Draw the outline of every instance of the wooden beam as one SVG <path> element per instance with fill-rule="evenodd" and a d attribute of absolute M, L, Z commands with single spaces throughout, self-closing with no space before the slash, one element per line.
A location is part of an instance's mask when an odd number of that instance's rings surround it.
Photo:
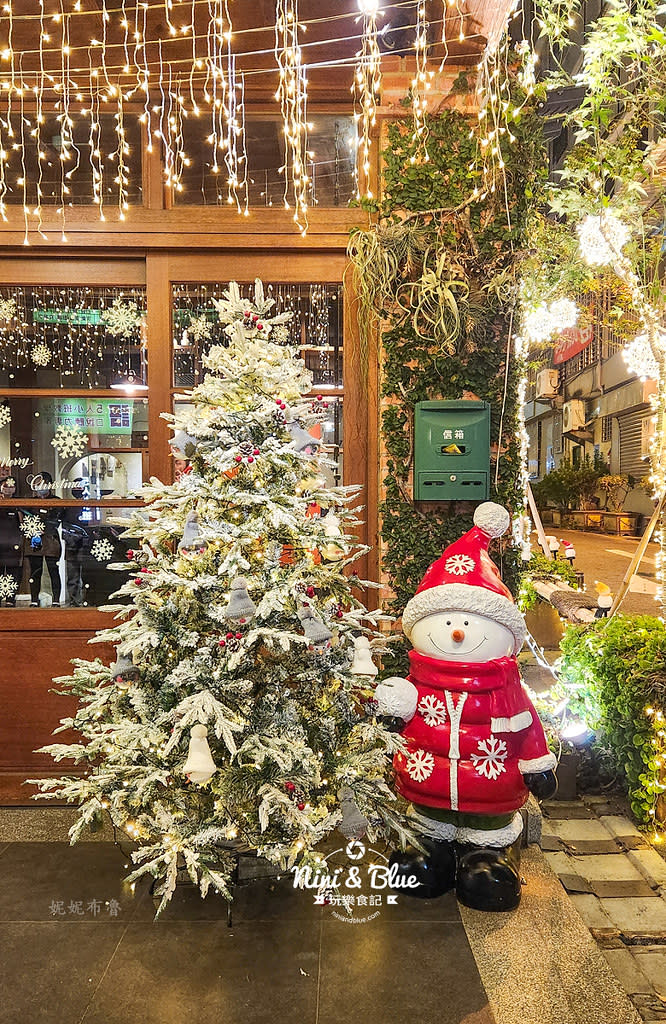
<path fill-rule="evenodd" d="M 637 571 L 641 561 L 647 549 L 649 542 L 660 519 L 666 499 L 666 491 L 661 497 L 650 519 L 633 556 L 610 609 L 609 616 L 615 615 L 628 591 L 632 577 Z"/>
<path fill-rule="evenodd" d="M 171 330 L 171 283 L 169 273 L 169 257 L 165 254 L 149 254 L 146 260 L 146 292 L 147 314 L 149 406 L 148 410 L 149 432 L 149 475 L 157 477 L 165 483 L 172 479 L 172 462 L 170 458 L 168 442 L 172 435 L 165 420 L 161 418 L 161 412 L 171 412 L 172 364 L 173 360 Z"/>

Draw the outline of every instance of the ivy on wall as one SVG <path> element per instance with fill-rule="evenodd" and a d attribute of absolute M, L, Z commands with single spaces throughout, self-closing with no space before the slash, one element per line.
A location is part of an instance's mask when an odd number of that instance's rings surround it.
<path fill-rule="evenodd" d="M 427 162 L 406 123 L 397 120 L 388 127 L 381 203 L 370 208 L 379 215 L 375 225 L 352 235 L 349 252 L 355 272 L 361 326 L 380 324 L 383 410 L 381 420 L 381 444 L 387 458 L 380 528 L 384 551 L 382 564 L 395 592 L 389 610 L 399 616 L 432 560 L 472 524 L 472 502 L 413 503 L 411 488 L 413 413 L 417 401 L 476 397 L 491 404 L 491 497 L 515 512 L 522 504 L 520 445 L 517 428 L 517 382 L 521 369 L 512 357 L 506 370 L 517 294 L 516 280 L 527 215 L 540 189 L 544 164 L 537 117 L 525 112 L 513 130 L 516 141 L 500 140 L 505 173 L 493 185 L 483 182 L 477 162 L 477 127 L 458 111 L 446 110 L 427 119 Z M 496 554 L 507 582 L 515 584 L 518 558 L 509 542 Z M 406 669 L 405 645 L 384 663 L 390 672 Z"/>

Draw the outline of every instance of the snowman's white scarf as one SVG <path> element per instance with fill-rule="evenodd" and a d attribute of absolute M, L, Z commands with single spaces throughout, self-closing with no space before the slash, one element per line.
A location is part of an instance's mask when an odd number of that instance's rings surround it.
<path fill-rule="evenodd" d="M 462 693 L 489 693 L 491 704 L 490 726 L 493 733 L 522 731 L 532 725 L 534 710 L 528 695 L 522 685 L 516 659 L 508 657 L 482 663 L 448 662 L 425 656 L 414 650 L 409 652 L 410 668 L 409 679 L 416 684 L 444 691 Z"/>

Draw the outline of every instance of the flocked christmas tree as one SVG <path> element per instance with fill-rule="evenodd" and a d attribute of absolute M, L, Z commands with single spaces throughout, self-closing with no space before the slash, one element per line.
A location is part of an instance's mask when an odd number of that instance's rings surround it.
<path fill-rule="evenodd" d="M 363 550 L 353 546 L 355 488 L 325 487 L 317 442 L 309 432 L 320 404 L 304 397 L 311 389 L 311 377 L 287 343 L 289 314 L 269 315 L 273 304 L 257 280 L 253 302 L 242 297 L 235 282 L 215 305 L 228 342 L 210 349 L 205 380 L 192 391 L 190 408 L 174 417 L 172 449 L 191 460 L 191 470 L 169 487 L 154 479 L 143 491 L 148 504 L 124 521 L 127 536 L 137 539 L 130 557 L 131 578 L 119 590 L 131 603 L 115 607 L 117 623 L 94 638 L 117 646 L 116 664 L 76 660 L 73 675 L 55 681 L 80 700 L 75 717 L 62 720 L 62 728 L 78 729 L 82 742 L 45 747 L 56 760 L 71 759 L 87 768 L 86 774 L 39 781 L 41 795 L 79 803 L 79 816 L 70 833 L 73 843 L 105 808 L 117 826 L 138 842 L 132 878 L 154 875 L 163 906 L 173 893 L 179 866 L 184 864 L 204 895 L 212 887 L 228 897 L 237 850 L 254 850 L 281 866 L 319 863 L 316 845 L 336 826 L 347 836 L 404 837 L 402 812 L 387 784 L 391 755 L 399 741 L 372 716 L 372 661 L 368 641 L 380 641 L 344 570 Z"/>

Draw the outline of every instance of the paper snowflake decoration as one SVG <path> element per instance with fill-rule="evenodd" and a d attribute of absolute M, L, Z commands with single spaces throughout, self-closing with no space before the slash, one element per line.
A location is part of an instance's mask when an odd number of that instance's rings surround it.
<path fill-rule="evenodd" d="M 13 319 L 16 315 L 17 310 L 15 298 L 4 299 L 0 297 L 0 321 L 8 321 Z"/>
<path fill-rule="evenodd" d="M 508 754 L 506 742 L 492 735 L 486 740 L 479 740 L 478 745 L 479 753 L 471 753 L 471 759 L 478 774 L 487 778 L 493 780 L 506 770 L 504 762 Z"/>
<path fill-rule="evenodd" d="M 422 782 L 427 780 L 434 770 L 435 762 L 433 754 L 427 751 L 418 749 L 410 753 L 406 765 L 406 771 L 413 780 L 417 782 Z"/>
<path fill-rule="evenodd" d="M 135 302 L 125 302 L 117 297 L 104 315 L 104 323 L 108 332 L 113 335 L 128 338 L 132 335 L 140 323 L 141 317 Z"/>
<path fill-rule="evenodd" d="M 193 340 L 197 341 L 208 340 L 211 336 L 212 326 L 205 315 L 200 315 L 191 319 L 187 327 L 188 334 Z"/>
<path fill-rule="evenodd" d="M 455 554 L 448 558 L 445 564 L 445 571 L 453 575 L 458 576 L 466 575 L 474 569 L 475 565 L 474 559 L 467 555 L 463 554 Z"/>
<path fill-rule="evenodd" d="M 100 562 L 108 562 L 112 556 L 114 551 L 114 546 L 108 539 L 104 538 L 95 540 L 91 547 L 91 556 Z"/>
<path fill-rule="evenodd" d="M 11 422 L 11 411 L 9 405 L 0 405 L 0 428 L 1 428 L 7 425 Z"/>
<path fill-rule="evenodd" d="M 434 695 L 430 694 L 422 697 L 418 705 L 418 709 L 427 725 L 433 727 L 444 724 L 446 720 L 446 704 Z"/>
<path fill-rule="evenodd" d="M 14 597 L 17 591 L 18 587 L 16 580 L 11 576 L 7 574 L 2 574 L 0 577 L 0 599 L 6 599 Z"/>
<path fill-rule="evenodd" d="M 43 367 L 47 366 L 50 362 L 52 357 L 52 353 L 46 344 L 40 343 L 34 346 L 31 351 L 31 358 L 33 363 L 38 366 Z"/>
<path fill-rule="evenodd" d="M 79 428 L 66 425 L 59 425 L 56 430 L 55 437 L 51 440 L 51 444 L 62 458 L 65 458 L 82 455 L 86 448 L 89 440 L 88 435 L 83 433 Z"/>
<path fill-rule="evenodd" d="M 45 528 L 44 523 L 38 515 L 32 514 L 26 514 L 23 518 L 20 529 L 24 535 L 29 538 L 39 536 L 43 534 Z"/>

